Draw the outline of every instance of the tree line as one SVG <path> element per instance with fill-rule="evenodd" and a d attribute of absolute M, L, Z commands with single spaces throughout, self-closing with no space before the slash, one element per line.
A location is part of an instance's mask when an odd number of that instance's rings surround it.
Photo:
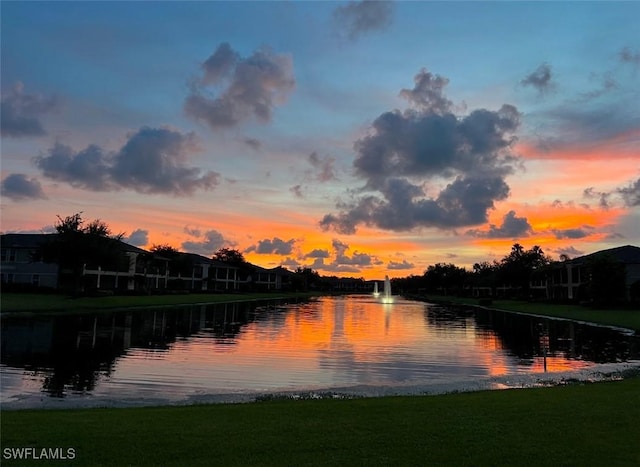
<path fill-rule="evenodd" d="M 489 296 L 495 296 L 497 289 L 501 288 L 504 294 L 516 298 L 532 298 L 531 284 L 538 274 L 540 278 L 555 262 L 537 245 L 528 250 L 516 242 L 509 253 L 500 260 L 475 263 L 471 270 L 451 263 L 439 263 L 429 266 L 422 275 L 412 275 L 392 280 L 394 292 L 419 293 L 445 295 L 470 295 L 473 289 L 483 289 Z M 99 218 L 86 223 L 81 212 L 63 218 L 58 216 L 55 225 L 56 234 L 36 252 L 37 260 L 58 263 L 60 271 L 73 277 L 75 290 L 81 290 L 83 269 L 87 265 L 99 265 L 104 269 L 120 269 L 125 258 L 119 254 L 123 233 L 114 234 L 108 225 Z M 594 258 L 589 265 L 589 290 L 592 301 L 609 302 L 624 295 L 625 279 L 624 265 L 606 258 Z M 316 271 L 308 267 L 297 267 L 291 278 L 291 287 L 296 290 L 330 289 L 339 281 L 351 281 L 364 290 L 366 281 L 362 278 L 338 278 L 334 276 L 322 276 Z M 186 276 L 190 276 L 193 266 L 193 258 L 166 244 L 154 245 L 150 249 L 150 254 L 170 260 L 172 270 Z M 247 262 L 240 250 L 222 247 L 213 254 L 212 259 L 237 267 L 243 276 L 249 275 L 255 267 Z M 560 261 L 568 261 L 569 257 L 563 256 Z"/>

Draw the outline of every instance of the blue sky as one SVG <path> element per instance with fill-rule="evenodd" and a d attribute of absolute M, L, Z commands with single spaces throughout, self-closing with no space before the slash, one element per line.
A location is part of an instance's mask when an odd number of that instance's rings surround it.
<path fill-rule="evenodd" d="M 238 247 L 253 262 L 264 265 L 311 266 L 323 273 L 375 277 L 392 268 L 396 276 L 422 272 L 430 263 L 449 262 L 463 265 L 504 256 L 516 241 L 528 247 L 538 244 L 551 256 L 576 255 L 622 244 L 639 244 L 640 164 L 640 42 L 637 31 L 640 3 L 632 2 L 2 2 L 2 232 L 48 230 L 56 217 L 81 211 L 87 219 L 100 218 L 141 246 L 165 243 L 209 256 L 220 246 Z"/>

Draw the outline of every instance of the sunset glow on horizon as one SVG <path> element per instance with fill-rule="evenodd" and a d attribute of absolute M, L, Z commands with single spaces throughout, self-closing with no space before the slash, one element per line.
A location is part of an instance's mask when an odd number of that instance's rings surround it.
<path fill-rule="evenodd" d="M 1 232 L 50 232 L 57 218 L 81 212 L 85 220 L 102 219 L 128 242 L 144 249 L 163 244 L 209 257 L 221 247 L 237 248 L 250 263 L 266 267 L 310 267 L 322 274 L 381 280 L 423 273 L 432 264 L 449 262 L 470 269 L 474 263 L 502 259 L 516 242 L 528 249 L 538 244 L 550 258 L 574 257 L 622 245 L 640 245 L 640 42 L 637 30 L 640 2 L 608 2 L 263 2 L 10 2 L 2 4 Z"/>

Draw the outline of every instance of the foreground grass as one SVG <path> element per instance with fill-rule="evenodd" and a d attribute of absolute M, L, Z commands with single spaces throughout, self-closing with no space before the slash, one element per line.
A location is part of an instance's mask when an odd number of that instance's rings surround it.
<path fill-rule="evenodd" d="M 75 448 L 75 465 L 109 466 L 136 465 L 142 466 L 177 465 L 322 465 L 537 465 L 640 465 L 640 377 L 622 381 L 548 388 L 424 396 L 344 400 L 277 401 L 250 404 L 120 409 L 2 411 L 2 448 L 26 446 Z M 22 461 L 22 465 L 43 465 L 42 461 Z M 4 459 L 3 465 L 20 464 Z"/>
<path fill-rule="evenodd" d="M 563 318 L 632 329 L 640 333 L 640 310 L 622 309 L 594 309 L 578 305 L 520 301 L 514 300 L 493 300 L 490 308 L 529 314 Z M 478 305 L 478 299 L 447 296 L 430 296 L 427 298 L 440 303 L 447 302 L 474 305 Z"/>
<path fill-rule="evenodd" d="M 181 305 L 201 303 L 217 303 L 269 299 L 307 297 L 313 296 L 315 293 L 282 292 L 274 293 L 194 294 L 129 296 L 87 297 L 73 298 L 63 295 L 51 294 L 3 293 L 0 298 L 0 310 L 4 313 L 29 312 L 67 312 L 89 310 L 102 310 L 133 307 Z"/>

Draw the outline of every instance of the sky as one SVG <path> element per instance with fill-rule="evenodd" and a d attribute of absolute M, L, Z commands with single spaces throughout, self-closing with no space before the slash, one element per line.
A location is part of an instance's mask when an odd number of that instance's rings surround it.
<path fill-rule="evenodd" d="M 85 220 L 101 219 L 129 243 L 146 249 L 161 244 L 210 257 L 222 246 L 240 250 L 248 261 L 266 267 L 310 267 L 322 274 L 374 279 L 422 274 L 430 264 L 447 263 L 469 268 L 475 263 L 502 259 L 516 242 L 528 249 L 538 244 L 550 258 L 573 257 L 626 244 L 640 244 L 640 2 L 20 2 L 1 2 L 1 232 L 51 232 L 57 219 L 80 212 Z"/>

